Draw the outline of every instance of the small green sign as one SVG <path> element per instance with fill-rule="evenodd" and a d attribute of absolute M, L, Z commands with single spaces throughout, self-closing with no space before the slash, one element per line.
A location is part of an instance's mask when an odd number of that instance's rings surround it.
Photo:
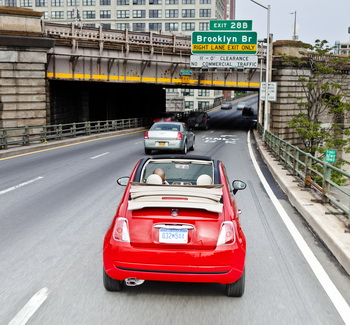
<path fill-rule="evenodd" d="M 192 54 L 256 54 L 257 50 L 257 32 L 242 32 L 220 31 L 202 31 L 198 32 L 192 32 Z"/>
<path fill-rule="evenodd" d="M 192 70 L 180 70 L 180 76 L 192 76 Z"/>
<path fill-rule="evenodd" d="M 210 27 L 209 25 L 210 30 L 222 30 L 243 31 L 251 31 L 252 29 L 252 20 L 214 20 L 210 21 Z"/>
<path fill-rule="evenodd" d="M 330 163 L 334 163 L 336 160 L 336 150 L 328 149 L 326 151 L 325 161 Z"/>

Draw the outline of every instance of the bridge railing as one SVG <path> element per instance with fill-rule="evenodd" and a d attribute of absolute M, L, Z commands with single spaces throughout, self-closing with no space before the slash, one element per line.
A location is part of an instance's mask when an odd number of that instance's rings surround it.
<path fill-rule="evenodd" d="M 91 135 L 101 133 L 141 127 L 148 127 L 152 122 L 152 118 L 127 118 L 129 119 L 108 120 L 104 121 L 82 122 L 66 124 L 50 125 L 13 128 L 0 129 L 0 150 L 8 149 L 19 146 L 28 146 L 32 144 L 45 143 L 51 140 L 61 140 L 67 138 L 73 138 L 81 136 Z"/>
<path fill-rule="evenodd" d="M 345 215 L 347 220 L 345 225 L 350 226 L 350 185 L 345 185 L 350 183 L 350 174 L 336 167 L 329 163 L 319 159 L 274 135 L 273 133 L 265 130 L 265 145 L 284 168 L 290 172 L 294 176 L 301 180 L 302 184 L 305 188 L 313 188 L 318 194 L 320 198 L 319 202 L 330 204 L 339 209 L 341 214 Z M 335 182 L 335 179 L 341 179 L 344 185 L 340 185 Z M 259 133 L 263 134 L 263 128 L 259 123 L 258 128 Z M 337 214 L 335 211 L 333 214 Z"/>
<path fill-rule="evenodd" d="M 123 43 L 127 45 L 144 45 L 171 48 L 179 50 L 191 50 L 191 38 L 188 36 L 180 36 L 169 34 L 161 34 L 153 32 L 137 32 L 125 30 L 103 29 L 102 27 L 98 28 L 90 27 L 81 27 L 71 24 L 72 25 L 43 22 L 42 27 L 43 34 L 47 36 L 56 36 L 66 38 L 85 40 L 93 40 L 101 42 L 116 43 Z"/>

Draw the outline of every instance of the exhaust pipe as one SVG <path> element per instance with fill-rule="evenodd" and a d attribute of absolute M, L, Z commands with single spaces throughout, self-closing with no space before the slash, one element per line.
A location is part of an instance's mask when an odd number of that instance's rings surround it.
<path fill-rule="evenodd" d="M 126 279 L 125 280 L 125 284 L 128 286 L 137 286 L 143 284 L 145 280 L 143 280 L 135 278 L 128 278 Z"/>

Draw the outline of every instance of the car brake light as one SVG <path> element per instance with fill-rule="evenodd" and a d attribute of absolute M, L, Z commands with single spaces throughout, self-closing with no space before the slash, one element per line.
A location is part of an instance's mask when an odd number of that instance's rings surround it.
<path fill-rule="evenodd" d="M 149 139 L 148 132 L 147 130 L 144 134 L 144 139 Z"/>
<path fill-rule="evenodd" d="M 235 235 L 234 226 L 232 221 L 226 221 L 222 223 L 221 228 L 221 229 L 217 243 L 217 246 L 233 244 L 235 243 Z"/>
<path fill-rule="evenodd" d="M 113 239 L 117 241 L 130 242 L 130 240 L 128 222 L 126 218 L 118 218 L 116 221 L 116 222 L 113 233 Z"/>
<path fill-rule="evenodd" d="M 177 134 L 177 138 L 176 139 L 178 140 L 182 140 L 183 136 L 181 132 L 178 132 Z"/>

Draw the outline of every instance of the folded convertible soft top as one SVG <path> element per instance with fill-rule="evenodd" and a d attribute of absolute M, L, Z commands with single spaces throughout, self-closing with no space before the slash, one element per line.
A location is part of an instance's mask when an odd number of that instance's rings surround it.
<path fill-rule="evenodd" d="M 219 184 L 215 185 L 198 186 L 198 185 L 189 186 L 183 185 L 159 185 L 131 182 L 130 194 L 131 198 L 128 203 L 128 210 L 135 210 L 147 207 L 164 207 L 185 208 L 204 209 L 209 211 L 218 213 L 222 212 L 223 205 L 220 201 L 222 196 L 222 189 L 223 185 Z"/>

